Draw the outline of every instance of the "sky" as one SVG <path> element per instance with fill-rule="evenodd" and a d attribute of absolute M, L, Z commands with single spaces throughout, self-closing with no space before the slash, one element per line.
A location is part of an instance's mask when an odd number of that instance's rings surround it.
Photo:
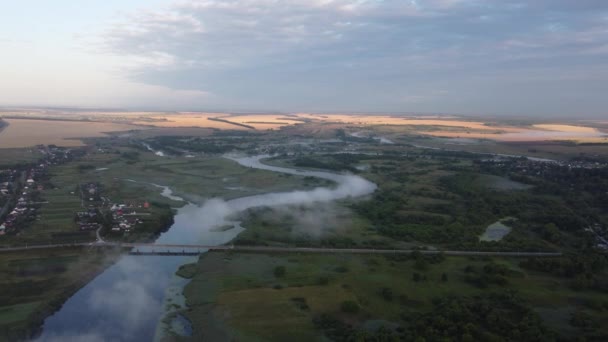
<path fill-rule="evenodd" d="M 533 116 L 608 117 L 608 0 L 335 0 L 88 0 L 20 1 L 0 0 L 0 106 L 65 106 L 160 110 L 324 112 L 446 113 Z"/>

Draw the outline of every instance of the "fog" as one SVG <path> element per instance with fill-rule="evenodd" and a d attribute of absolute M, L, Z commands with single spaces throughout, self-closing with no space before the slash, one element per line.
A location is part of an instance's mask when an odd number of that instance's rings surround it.
<path fill-rule="evenodd" d="M 138 340 L 147 341 L 155 338 L 155 330 L 169 306 L 175 302 L 174 293 L 178 293 L 187 281 L 174 275 L 180 265 L 196 261 L 195 257 L 127 256 L 111 267 L 69 299 L 59 312 L 46 320 L 41 341 L 65 341 Z M 330 203 L 335 200 L 366 195 L 376 190 L 375 184 L 355 175 L 341 175 L 324 172 L 302 171 L 265 165 L 260 162 L 263 156 L 240 158 L 229 158 L 244 166 L 304 176 L 311 176 L 335 181 L 334 187 L 255 195 L 226 201 L 219 198 L 209 199 L 199 206 L 190 202 L 178 210 L 171 228 L 156 240 L 156 244 L 183 243 L 214 245 L 228 243 L 238 235 L 243 229 L 235 219 L 239 213 L 251 208 L 268 207 L 278 207 L 279 211 L 299 218 L 294 227 L 299 232 L 306 232 L 313 236 L 320 234 L 320 226 L 330 225 L 338 212 Z M 162 189 L 162 195 L 173 200 L 181 200 L 166 186 L 150 184 Z M 214 229 L 230 223 L 235 228 L 219 231 Z M 163 334 L 156 333 L 157 339 Z"/>

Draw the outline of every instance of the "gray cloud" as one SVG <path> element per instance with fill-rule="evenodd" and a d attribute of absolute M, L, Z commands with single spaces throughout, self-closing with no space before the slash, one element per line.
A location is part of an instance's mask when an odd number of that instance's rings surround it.
<path fill-rule="evenodd" d="M 105 52 L 130 57 L 137 62 L 126 69 L 130 77 L 139 82 L 178 89 L 199 90 L 213 93 L 209 106 L 246 109 L 483 112 L 522 114 L 526 112 L 564 114 L 581 113 L 602 114 L 606 103 L 596 95 L 608 86 L 607 62 L 608 48 L 608 5 L 603 1 L 525 1 L 441 0 L 384 1 L 308 0 L 275 1 L 270 0 L 180 1 L 163 11 L 136 14 L 108 30 L 103 36 Z M 536 94 L 534 99 L 518 91 L 523 83 Z M 561 79 L 565 70 L 572 76 L 567 82 Z M 570 99 L 573 91 L 579 94 L 575 103 Z M 529 77 L 531 69 L 538 79 Z"/>

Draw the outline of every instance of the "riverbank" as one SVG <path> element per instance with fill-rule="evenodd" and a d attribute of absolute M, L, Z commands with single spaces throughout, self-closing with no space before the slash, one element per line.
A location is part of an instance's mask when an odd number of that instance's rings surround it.
<path fill-rule="evenodd" d="M 52 179 L 56 188 L 66 189 L 84 179 L 94 178 L 105 185 L 106 196 L 138 201 L 150 199 L 150 208 L 155 209 L 154 222 L 146 219 L 144 224 L 123 240 L 128 241 L 149 241 L 151 235 L 160 241 L 193 241 L 194 236 L 180 237 L 183 232 L 195 233 L 200 220 L 191 218 L 201 208 L 193 204 L 186 204 L 180 219 L 175 225 L 181 228 L 169 233 L 167 227 L 172 226 L 174 213 L 170 207 L 183 203 L 164 186 L 155 185 L 164 183 L 167 179 L 187 170 L 200 170 L 205 182 L 200 183 L 199 174 L 194 174 L 179 178 L 180 195 L 184 193 L 184 179 L 191 183 L 199 178 L 199 186 L 193 196 L 197 196 L 218 190 L 236 181 L 252 184 L 263 178 L 262 184 L 270 187 L 267 191 L 279 188 L 302 186 L 301 177 L 286 177 L 265 171 L 242 167 L 232 161 L 218 158 L 174 159 L 161 158 L 141 153 L 133 162 L 124 160 L 125 152 L 121 154 L 108 154 L 102 151 L 96 151 L 78 162 L 59 166 L 54 170 Z M 48 252 L 51 257 L 41 251 L 31 267 L 40 267 L 36 274 L 23 274 L 23 281 L 15 274 L 19 271 L 8 269 L 3 280 L 9 285 L 2 287 L 4 295 L 13 294 L 11 300 L 5 300 L 6 306 L 0 309 L 7 327 L 2 336 L 19 337 L 33 336 L 40 332 L 41 324 L 45 323 L 43 338 L 52 338 L 63 335 L 67 330 L 64 324 L 74 319 L 95 322 L 98 310 L 106 310 L 102 304 L 97 308 L 90 308 L 91 318 L 78 309 L 90 306 L 90 302 L 83 303 L 73 297 L 95 295 L 99 292 L 106 292 L 109 299 L 125 289 L 113 289 L 112 285 L 122 284 L 116 277 L 130 277 L 132 264 L 137 264 L 143 273 L 138 279 L 129 279 L 135 288 L 142 287 L 138 293 L 117 301 L 126 302 L 150 291 L 153 298 L 161 298 L 165 280 L 158 280 L 154 285 L 140 279 L 152 278 L 156 272 L 165 272 L 170 276 L 180 264 L 175 258 L 128 258 L 116 264 L 118 257 L 102 267 L 89 267 L 82 277 L 72 277 L 69 268 L 60 261 L 47 265 L 42 261 L 64 253 L 62 249 Z M 220 240 L 208 243 L 221 244 L 231 240 L 236 229 L 228 231 L 212 233 Z M 146 184 L 127 182 L 122 179 L 143 174 L 154 174 Z M 82 256 L 75 252 L 66 263 L 79 265 L 87 260 L 87 255 Z M 152 327 L 158 320 L 154 315 L 160 307 L 147 310 L 151 314 L 148 321 Z M 7 264 L 20 261 L 5 255 L 2 259 Z M 114 278 L 108 285 L 96 286 L 100 277 L 105 282 Z M 21 285 L 27 293 L 14 290 L 13 285 Z M 38 234 L 47 232 L 39 228 L 26 233 Z M 235 200 L 236 210 L 247 203 Z M 40 272 L 51 272 L 57 269 L 57 274 L 40 274 Z M 171 220 L 164 220 L 165 214 L 170 212 Z M 62 278 L 60 274 L 69 275 L 69 282 Z M 104 167 L 104 172 L 94 171 L 100 167 Z M 79 169 L 82 164 L 90 167 Z M 69 225 L 61 229 L 71 229 Z M 117 324 L 121 324 L 117 315 Z M 208 167 L 213 169 L 209 174 Z"/>
<path fill-rule="evenodd" d="M 70 248 L 48 251 L 40 250 L 15 252 L 3 255 L 0 264 L 0 273 L 2 277 L 0 284 L 0 294 L 3 305 L 0 309 L 0 336 L 9 340 L 19 340 L 32 338 L 40 333 L 44 320 L 59 310 L 65 301 L 80 289 L 116 262 L 122 254 L 120 251 L 99 253 L 84 252 L 82 248 Z"/>
<path fill-rule="evenodd" d="M 0 116 L 0 132 L 1 134 L 3 130 L 8 126 L 8 122 L 4 121 Z"/>

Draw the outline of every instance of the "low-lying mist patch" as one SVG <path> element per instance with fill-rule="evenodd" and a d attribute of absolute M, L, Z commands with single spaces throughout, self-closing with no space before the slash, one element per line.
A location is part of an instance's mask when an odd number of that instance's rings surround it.
<path fill-rule="evenodd" d="M 270 207 L 252 208 L 240 215 L 241 225 L 247 229 L 237 238 L 240 242 L 257 241 L 282 242 L 286 243 L 304 240 L 316 240 L 347 235 L 349 228 L 353 226 L 353 214 L 351 210 L 336 203 L 313 203 L 298 205 L 289 205 Z"/>

